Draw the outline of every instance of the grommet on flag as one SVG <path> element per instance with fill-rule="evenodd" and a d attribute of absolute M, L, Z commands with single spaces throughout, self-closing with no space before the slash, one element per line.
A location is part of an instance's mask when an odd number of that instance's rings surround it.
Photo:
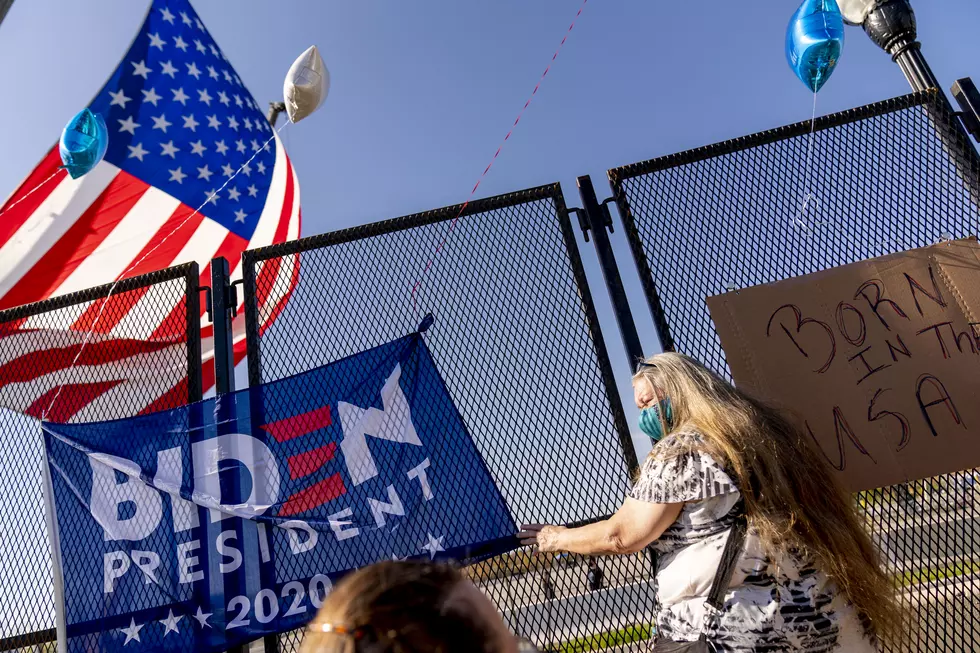
<path fill-rule="evenodd" d="M 434 323 L 434 317 L 431 312 L 430 312 L 425 315 L 419 326 L 416 333 L 420 334 L 425 333 Z"/>

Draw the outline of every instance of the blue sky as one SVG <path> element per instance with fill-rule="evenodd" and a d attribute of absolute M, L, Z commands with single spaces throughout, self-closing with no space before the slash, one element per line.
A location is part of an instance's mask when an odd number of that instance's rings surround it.
<path fill-rule="evenodd" d="M 464 201 L 532 89 L 580 5 L 580 0 L 531 0 L 384 2 L 195 0 L 194 7 L 261 105 L 281 95 L 282 79 L 292 60 L 310 44 L 318 44 L 332 74 L 331 95 L 319 113 L 282 133 L 297 168 L 303 193 L 304 236 Z M 782 51 L 786 24 L 797 5 L 793 1 L 756 0 L 752 2 L 625 0 L 591 0 L 537 97 L 478 193 L 487 196 L 560 180 L 570 205 L 578 205 L 575 176 L 592 174 L 601 198 L 609 194 L 604 172 L 609 168 L 809 118 L 812 97 L 790 71 Z M 120 59 L 141 22 L 148 2 L 133 0 L 17 0 L 0 29 L 0 77 L 3 156 L 0 160 L 0 197 L 9 193 L 57 138 L 64 123 L 93 96 Z M 972 73 L 980 77 L 980 5 L 973 0 L 916 1 L 923 48 L 944 86 Z M 858 28 L 849 28 L 841 64 L 819 97 L 818 112 L 828 113 L 906 93 L 909 89 L 898 68 Z M 645 347 L 655 352 L 658 345 L 621 230 L 613 236 Z M 618 377 L 625 380 L 628 371 L 589 244 L 580 242 Z"/>

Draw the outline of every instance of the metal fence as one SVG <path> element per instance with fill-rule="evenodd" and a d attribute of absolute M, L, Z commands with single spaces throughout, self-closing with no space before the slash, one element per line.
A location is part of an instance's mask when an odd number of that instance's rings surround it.
<path fill-rule="evenodd" d="M 200 304 L 198 294 L 198 265 L 192 263 L 121 281 L 110 295 L 110 284 L 0 312 L 0 461 L 0 493 L 4 498 L 0 512 L 0 651 L 40 646 L 55 640 L 55 619 L 50 547 L 45 522 L 42 481 L 43 445 L 37 423 L 20 412 L 62 422 L 110 420 L 133 415 L 149 406 L 162 409 L 201 399 Z M 88 337 L 88 353 L 105 346 L 122 348 L 121 339 L 160 330 L 170 316 L 178 321 L 165 329 L 167 346 L 156 359 L 154 384 L 127 384 L 124 394 L 115 394 L 95 376 L 85 355 L 72 365 L 91 328 L 98 332 Z M 161 398 L 155 390 L 162 386 L 182 388 L 187 391 Z"/>
<path fill-rule="evenodd" d="M 602 518 L 621 505 L 636 458 L 563 195 L 557 184 L 469 203 L 465 209 L 450 207 L 247 252 L 243 257 L 249 381 L 254 384 L 285 378 L 406 335 L 431 311 L 436 321 L 424 337 L 450 393 L 517 522 L 577 523 Z M 727 373 L 725 358 L 704 303 L 705 296 L 978 232 L 980 216 L 980 162 L 946 103 L 935 93 L 923 93 L 656 160 L 609 171 L 614 192 L 661 341 Z M 859 498 L 872 531 L 921 626 L 913 632 L 914 648 L 937 653 L 980 648 L 980 564 L 976 528 L 980 513 L 963 490 L 966 472 L 867 493 Z M 476 563 L 466 571 L 495 602 L 513 630 L 545 648 L 643 650 L 655 617 L 651 563 L 643 555 L 600 559 L 604 588 L 589 587 L 590 561 L 523 551 Z M 53 638 L 54 609 L 40 475 L 43 450 L 33 421 L 0 407 L 0 494 L 9 498 L 0 508 L 0 650 L 46 646 Z M 64 385 L 50 415 L 73 420 L 111 419 L 134 414 L 152 401 L 137 390 L 120 401 L 91 401 L 84 389 L 98 382 L 83 363 L 65 377 L 42 378 L 38 370 L 65 369 L 108 286 L 0 313 L 0 406 L 35 414 L 51 404 L 53 386 Z M 167 382 L 187 388 L 173 401 L 198 400 L 202 385 L 198 268 L 192 264 L 121 282 L 106 310 L 108 323 L 150 331 L 167 318 L 182 324 Z M 266 639 L 266 650 L 296 650 L 298 634 Z M 445 237 L 445 245 L 413 295 L 412 289 Z"/>
<path fill-rule="evenodd" d="M 247 252 L 243 258 L 250 383 L 271 381 L 324 364 L 413 332 L 427 311 L 436 319 L 425 338 L 448 389 L 517 522 L 567 523 L 598 518 L 614 511 L 622 502 L 635 456 L 561 190 L 557 184 L 471 203 L 412 300 L 411 289 L 462 207 L 456 206 Z M 471 568 L 470 573 L 497 605 L 513 630 L 545 646 L 594 639 L 610 631 L 637 640 L 654 618 L 649 562 L 641 556 L 602 560 L 606 589 L 589 592 L 585 560 L 507 555 Z M 261 297 L 283 294 L 297 266 L 298 282 L 293 297 L 271 328 L 259 333 Z M 285 634 L 280 647 L 295 651 L 300 638 Z"/>
<path fill-rule="evenodd" d="M 980 217 L 980 166 L 976 152 L 943 98 L 935 92 L 925 92 L 818 119 L 811 139 L 810 121 L 609 171 L 609 177 L 654 320 L 664 347 L 692 355 L 718 371 L 728 374 L 726 360 L 705 304 L 705 297 L 941 241 L 977 234 Z M 938 653 L 980 649 L 980 544 L 977 527 L 980 516 L 969 489 L 971 470 L 892 488 L 886 488 L 858 497 L 874 537 L 887 559 L 907 604 L 920 618 L 912 630 L 913 649 Z"/>

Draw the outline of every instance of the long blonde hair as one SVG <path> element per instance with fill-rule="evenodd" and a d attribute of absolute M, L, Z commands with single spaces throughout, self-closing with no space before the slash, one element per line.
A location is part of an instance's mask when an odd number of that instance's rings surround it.
<path fill-rule="evenodd" d="M 775 559 L 792 549 L 814 560 L 878 637 L 892 642 L 900 638 L 905 615 L 898 605 L 895 586 L 882 568 L 875 548 L 856 511 L 852 498 L 845 492 L 827 463 L 812 448 L 801 429 L 773 408 L 756 401 L 690 357 L 667 352 L 650 358 L 633 379 L 649 380 L 659 400 L 669 396 L 672 413 L 671 425 L 664 432 L 694 431 L 702 435 L 703 450 L 731 471 L 744 499 L 747 516 L 768 555 Z M 677 455 L 678 449 L 670 446 L 665 455 Z M 655 447 L 652 456 L 664 455 Z"/>

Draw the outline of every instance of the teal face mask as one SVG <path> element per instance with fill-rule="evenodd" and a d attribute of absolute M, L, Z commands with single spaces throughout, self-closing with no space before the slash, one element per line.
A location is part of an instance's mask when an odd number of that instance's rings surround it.
<path fill-rule="evenodd" d="M 655 443 L 661 440 L 664 436 L 664 423 L 666 423 L 668 431 L 672 426 L 672 410 L 669 398 L 666 398 L 657 404 L 641 410 L 639 416 L 639 428 L 643 432 Z M 663 411 L 663 419 L 661 419 L 661 411 Z"/>

